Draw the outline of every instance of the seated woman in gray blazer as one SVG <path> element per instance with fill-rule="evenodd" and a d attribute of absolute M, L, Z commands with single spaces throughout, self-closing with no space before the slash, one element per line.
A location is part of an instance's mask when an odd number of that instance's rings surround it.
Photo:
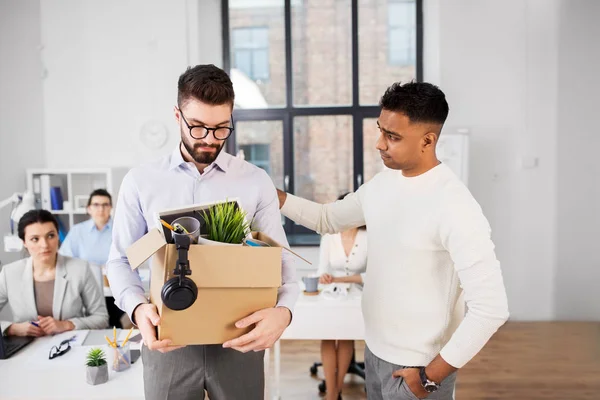
<path fill-rule="evenodd" d="M 108 327 L 108 315 L 103 295 L 87 261 L 58 255 L 59 242 L 58 235 L 58 222 L 50 212 L 45 210 L 33 210 L 26 213 L 18 223 L 18 233 L 31 257 L 4 266 L 0 272 L 0 310 L 8 303 L 13 315 L 13 321 L 0 321 L 1 334 L 19 336 L 43 336 L 76 329 L 99 329 Z"/>

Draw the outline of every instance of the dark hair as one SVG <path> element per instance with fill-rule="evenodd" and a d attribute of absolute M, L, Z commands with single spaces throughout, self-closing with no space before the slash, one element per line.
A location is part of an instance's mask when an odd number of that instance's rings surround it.
<path fill-rule="evenodd" d="M 178 106 L 180 107 L 192 97 L 204 103 L 211 105 L 217 105 L 230 104 L 232 107 L 234 103 L 234 94 L 233 85 L 231 80 L 225 71 L 211 64 L 206 65 L 198 65 L 194 67 L 188 67 L 186 71 L 179 77 L 178 86 Z"/>
<path fill-rule="evenodd" d="M 403 84 L 396 82 L 389 87 L 381 98 L 380 103 L 381 108 L 394 112 L 400 112 L 406 115 L 412 123 L 434 123 L 443 125 L 448 115 L 449 107 L 444 94 L 438 87 L 432 84 L 424 82 L 411 82 Z"/>
<path fill-rule="evenodd" d="M 347 192 L 341 195 L 337 198 L 338 201 L 343 199 L 352 192 Z M 359 227 L 358 228 L 358 229 L 367 230 L 366 225 L 364 225 Z"/>
<path fill-rule="evenodd" d="M 112 205 L 112 198 L 110 194 L 107 190 L 103 189 L 96 189 L 90 194 L 87 205 L 88 207 L 91 205 L 92 199 L 95 196 L 99 196 L 108 197 L 111 205 Z"/>
<path fill-rule="evenodd" d="M 49 211 L 41 209 L 43 210 L 33 210 L 29 211 L 22 216 L 18 223 L 18 235 L 21 240 L 25 241 L 25 231 L 26 227 L 32 224 L 37 223 L 43 223 L 52 222 L 56 228 L 57 234 L 59 230 L 58 222 L 56 219 Z"/>

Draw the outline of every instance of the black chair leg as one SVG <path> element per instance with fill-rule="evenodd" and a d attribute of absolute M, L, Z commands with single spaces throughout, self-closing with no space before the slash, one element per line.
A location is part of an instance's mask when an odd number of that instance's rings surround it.
<path fill-rule="evenodd" d="M 365 379 L 364 362 L 356 362 L 355 356 L 354 352 L 348 369 L 348 373 L 357 375 L 364 379 Z"/>
<path fill-rule="evenodd" d="M 326 383 L 324 380 L 318 385 L 318 389 L 321 394 L 327 393 L 326 392 L 327 388 L 326 387 Z"/>
<path fill-rule="evenodd" d="M 310 374 L 313 376 L 317 375 L 319 365 L 320 366 L 322 366 L 322 363 L 318 362 L 315 362 L 310 368 Z"/>

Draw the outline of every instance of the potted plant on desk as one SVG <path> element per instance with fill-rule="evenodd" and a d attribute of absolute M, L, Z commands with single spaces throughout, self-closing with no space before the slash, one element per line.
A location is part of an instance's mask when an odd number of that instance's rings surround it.
<path fill-rule="evenodd" d="M 86 380 L 88 384 L 96 385 L 108 382 L 108 369 L 105 354 L 103 350 L 99 348 L 92 348 L 88 353 L 86 359 Z"/>

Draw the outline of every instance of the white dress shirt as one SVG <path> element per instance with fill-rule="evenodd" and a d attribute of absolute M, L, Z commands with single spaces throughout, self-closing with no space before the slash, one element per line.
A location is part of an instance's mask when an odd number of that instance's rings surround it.
<path fill-rule="evenodd" d="M 171 154 L 160 159 L 129 171 L 122 182 L 116 207 L 113 228 L 113 240 L 107 266 L 107 274 L 116 304 L 132 318 L 132 313 L 137 305 L 148 302 L 138 273 L 131 270 L 125 251 L 132 244 L 157 225 L 155 215 L 159 211 L 201 203 L 237 198 L 247 215 L 247 220 L 252 222 L 252 230 L 263 232 L 284 246 L 288 244 L 281 222 L 278 199 L 274 185 L 265 171 L 239 158 L 234 157 L 222 151 L 214 162 L 200 174 L 194 163 L 184 161 L 178 146 Z M 299 288 L 296 280 L 293 255 L 283 250 L 282 255 L 282 285 L 279 289 L 277 305 L 286 307 L 292 311 L 299 292 Z"/>

